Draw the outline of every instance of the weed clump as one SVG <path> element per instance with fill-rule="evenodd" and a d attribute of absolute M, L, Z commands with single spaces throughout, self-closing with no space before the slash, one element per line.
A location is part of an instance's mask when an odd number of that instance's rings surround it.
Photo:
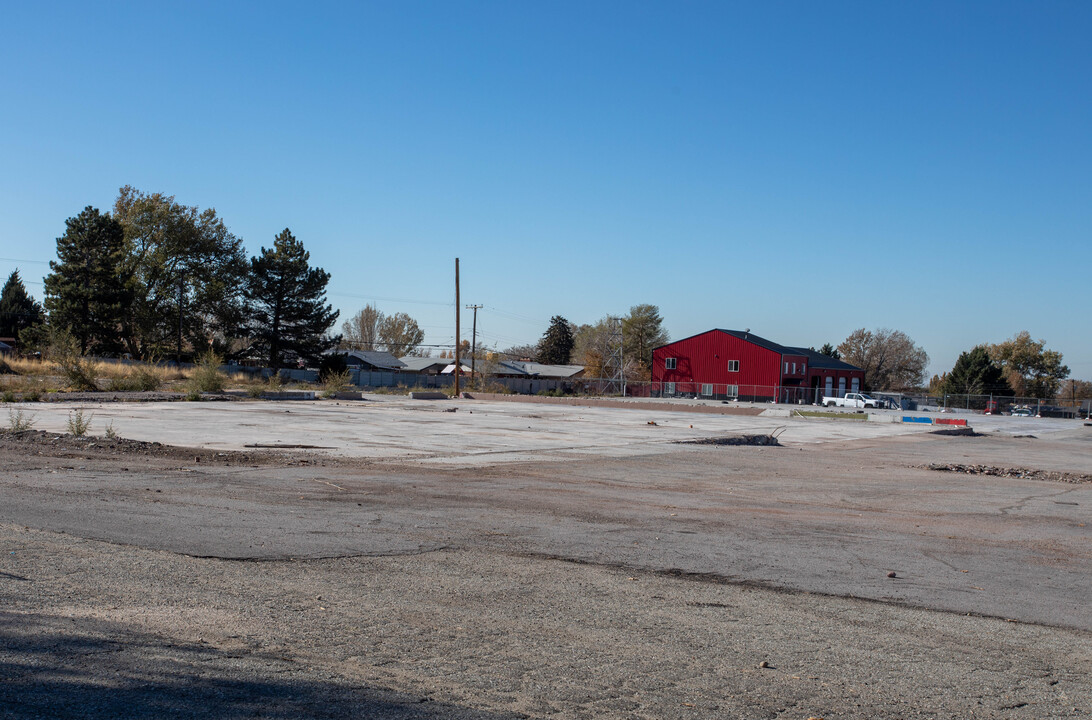
<path fill-rule="evenodd" d="M 340 371 L 330 371 L 320 378 L 323 385 L 323 397 L 329 398 L 346 389 L 351 383 L 351 371 L 347 369 Z"/>
<path fill-rule="evenodd" d="M 82 437 L 86 435 L 94 415 L 92 414 L 86 414 L 82 408 L 76 408 L 70 415 L 66 422 L 66 426 L 69 432 L 76 437 Z"/>
<path fill-rule="evenodd" d="M 32 429 L 36 421 L 33 417 L 26 413 L 21 409 L 9 408 L 9 428 L 12 432 L 17 433 L 24 432 Z"/>
<path fill-rule="evenodd" d="M 200 393 L 205 392 L 220 392 L 225 388 L 226 377 L 220 370 L 223 359 L 213 351 L 210 350 L 200 356 L 198 363 L 190 377 L 188 385 L 189 392 L 187 399 L 199 399 Z M 192 397 L 195 393 L 197 398 Z"/>

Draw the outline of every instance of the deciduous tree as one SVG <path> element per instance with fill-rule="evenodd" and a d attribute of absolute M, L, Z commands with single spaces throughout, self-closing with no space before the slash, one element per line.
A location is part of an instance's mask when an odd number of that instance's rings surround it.
<path fill-rule="evenodd" d="M 1062 383 L 1057 395 L 1059 400 L 1073 401 L 1087 399 L 1092 399 L 1092 382 L 1083 380 L 1069 379 Z"/>
<path fill-rule="evenodd" d="M 309 267 L 309 253 L 287 228 L 276 237 L 272 249 L 262 247 L 260 255 L 251 259 L 246 295 L 251 322 L 251 334 L 255 348 L 266 357 L 271 368 L 278 369 L 283 366 L 285 360 L 297 357 L 314 360 L 338 341 L 326 335 L 339 314 L 326 302 L 326 288 L 330 275 L 322 269 Z"/>
<path fill-rule="evenodd" d="M 585 324 L 578 327 L 574 334 L 574 348 L 570 359 L 585 367 L 585 376 L 589 378 L 602 378 L 613 377 L 617 369 L 611 364 L 616 352 L 614 346 L 617 341 L 614 335 L 614 328 L 620 325 L 620 319 L 608 315 L 593 324 Z"/>
<path fill-rule="evenodd" d="M 240 333 L 243 322 L 242 291 L 247 264 L 241 240 L 231 233 L 214 209 L 201 210 L 177 202 L 174 197 L 160 193 L 146 194 L 128 185 L 120 189 L 113 214 L 124 228 L 127 253 L 128 281 L 132 284 L 135 301 L 127 318 L 128 344 L 131 352 L 144 356 L 161 354 L 171 350 L 181 356 L 184 344 L 193 349 L 206 346 L 210 338 L 218 338 L 225 344 Z"/>
<path fill-rule="evenodd" d="M 384 349 L 396 356 L 403 356 L 414 355 L 417 351 L 417 347 L 424 341 L 424 333 L 420 328 L 417 322 L 408 314 L 399 312 L 382 318 L 378 327 L 378 335 L 379 341 Z"/>
<path fill-rule="evenodd" d="M 122 268 L 125 256 L 124 233 L 121 225 L 108 214 L 102 214 L 98 209 L 88 206 L 78 216 L 66 219 L 66 232 L 57 241 L 57 260 L 50 262 L 51 273 L 45 277 L 45 305 L 51 325 L 60 331 L 68 331 L 77 341 L 80 355 L 91 350 L 104 354 L 116 353 L 121 347 L 121 327 L 132 301 L 132 296 L 122 276 Z"/>
<path fill-rule="evenodd" d="M 894 391 L 920 387 L 924 381 L 929 358 L 925 350 L 918 346 L 904 332 L 887 329 L 879 329 L 873 332 L 862 328 L 855 331 L 841 343 L 837 349 L 843 361 L 864 369 L 864 387 L 869 390 Z"/>
<path fill-rule="evenodd" d="M 25 329 L 41 323 L 44 319 L 43 306 L 28 294 L 17 269 L 12 271 L 0 292 L 0 337 L 9 337 L 18 339 L 21 331 Z"/>
<path fill-rule="evenodd" d="M 669 336 L 662 326 L 663 321 L 657 306 L 649 304 L 640 304 L 631 307 L 628 315 L 622 319 L 623 348 L 626 356 L 634 361 L 643 372 L 651 372 L 652 356 L 652 349 L 665 344 L 669 341 Z"/>
<path fill-rule="evenodd" d="M 379 327 L 385 316 L 379 309 L 372 304 L 368 304 L 356 314 L 342 324 L 343 340 L 348 346 L 365 350 L 375 350 L 379 341 Z"/>
<path fill-rule="evenodd" d="M 547 330 L 539 342 L 536 362 L 553 365 L 567 365 L 570 361 L 573 352 L 574 342 L 573 330 L 571 324 L 563 316 L 553 316 Z"/>
<path fill-rule="evenodd" d="M 513 360 L 534 360 L 538 355 L 538 345 L 525 344 L 521 345 L 512 346 L 500 351 L 499 355 L 504 359 Z"/>
<path fill-rule="evenodd" d="M 1055 396 L 1062 382 L 1070 373 L 1069 368 L 1062 363 L 1062 353 L 1046 349 L 1044 340 L 1033 341 L 1028 331 L 1022 331 L 1012 338 L 1001 343 L 989 346 L 988 351 L 992 359 L 1000 365 L 1005 372 L 1007 378 L 1018 395 L 1040 398 L 1050 398 Z"/>

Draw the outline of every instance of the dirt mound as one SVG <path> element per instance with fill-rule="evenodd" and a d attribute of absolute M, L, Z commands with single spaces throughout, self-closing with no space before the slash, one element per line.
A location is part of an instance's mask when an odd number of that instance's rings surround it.
<path fill-rule="evenodd" d="M 9 430 L 0 430 L 0 450 L 6 447 L 17 448 L 21 453 L 54 456 L 108 457 L 115 456 L 161 458 L 221 466 L 285 464 L 286 454 L 268 451 L 249 452 L 235 451 L 212 451 L 207 449 L 172 446 L 159 443 L 120 438 L 110 438 L 99 436 L 79 436 L 32 430 L 17 432 Z M 297 451 L 290 456 L 294 464 L 309 464 L 309 458 Z"/>

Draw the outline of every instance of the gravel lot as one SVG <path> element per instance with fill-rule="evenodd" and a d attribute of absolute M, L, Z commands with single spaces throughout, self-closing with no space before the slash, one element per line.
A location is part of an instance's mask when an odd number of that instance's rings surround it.
<path fill-rule="evenodd" d="M 789 447 L 673 445 L 609 447 L 611 420 L 632 434 L 636 411 L 604 410 L 596 418 L 600 440 L 561 458 L 556 448 L 511 450 L 503 463 L 448 466 L 440 456 L 368 457 L 296 452 L 231 451 L 32 433 L 0 438 L 0 718 L 222 717 L 425 718 L 1092 718 L 1092 619 L 1087 599 L 1092 577 L 1092 487 L 1089 483 L 1092 431 L 1077 425 L 1033 438 L 900 435 L 846 439 L 839 434 Z M 1052 471 L 1027 477 L 930 470 L 929 464 Z"/>

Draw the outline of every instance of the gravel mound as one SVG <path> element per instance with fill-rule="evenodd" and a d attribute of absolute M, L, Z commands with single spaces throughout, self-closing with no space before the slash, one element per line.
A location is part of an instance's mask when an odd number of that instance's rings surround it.
<path fill-rule="evenodd" d="M 1051 471 L 1022 468 L 1006 468 L 993 466 L 973 464 L 968 465 L 948 463 L 933 463 L 922 467 L 936 471 L 1024 479 L 1071 483 L 1087 483 L 1092 482 L 1092 475 L 1059 471 Z"/>

